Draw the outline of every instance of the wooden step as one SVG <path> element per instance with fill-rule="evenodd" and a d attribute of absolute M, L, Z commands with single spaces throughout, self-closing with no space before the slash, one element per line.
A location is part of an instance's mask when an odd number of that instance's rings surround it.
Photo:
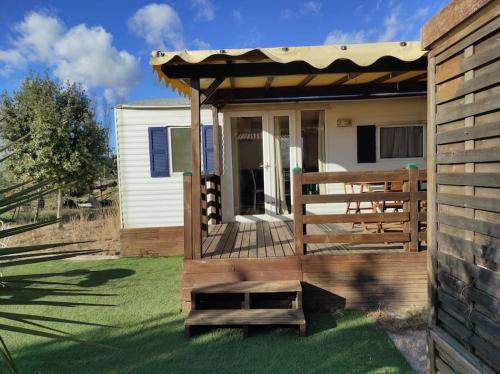
<path fill-rule="evenodd" d="M 193 326 L 243 326 L 247 335 L 247 326 L 264 325 L 291 325 L 298 326 L 300 330 L 300 335 L 304 336 L 306 332 L 305 328 L 306 323 L 303 311 L 296 309 L 220 309 L 216 310 L 192 310 L 185 321 L 185 333 L 188 338 L 191 334 L 190 328 Z"/>
<path fill-rule="evenodd" d="M 271 293 L 294 292 L 301 292 L 302 289 L 300 281 L 241 281 L 239 282 L 223 283 L 198 286 L 196 283 L 191 290 L 191 294 L 213 294 L 236 293 Z"/>

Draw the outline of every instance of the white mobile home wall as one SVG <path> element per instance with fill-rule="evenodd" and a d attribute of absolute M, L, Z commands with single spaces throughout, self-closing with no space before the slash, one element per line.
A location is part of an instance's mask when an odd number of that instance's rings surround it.
<path fill-rule="evenodd" d="M 155 126 L 183 127 L 190 126 L 190 107 L 185 105 L 181 106 L 161 107 L 133 106 L 122 105 L 115 108 L 115 121 L 118 167 L 120 199 L 120 220 L 122 229 L 183 226 L 183 198 L 182 173 L 173 173 L 168 177 L 150 177 L 150 166 L 148 128 Z M 212 124 L 212 113 L 210 109 L 201 108 L 201 123 L 207 125 Z"/>
<path fill-rule="evenodd" d="M 415 163 L 421 168 L 426 168 L 426 147 L 425 143 L 426 135 L 426 96 L 418 97 L 319 102 L 309 103 L 282 103 L 235 105 L 227 106 L 224 110 L 225 115 L 223 136 L 225 144 L 230 144 L 229 118 L 231 114 L 244 112 L 248 114 L 253 111 L 261 113 L 280 111 L 291 111 L 296 121 L 295 131 L 299 131 L 300 111 L 305 110 L 325 110 L 325 135 L 326 171 L 356 171 L 379 170 L 392 170 L 402 168 L 409 163 Z M 422 158 L 388 159 L 380 159 L 378 145 L 379 128 L 384 126 L 399 125 L 418 125 L 424 125 L 424 149 Z M 357 140 L 356 127 L 362 125 L 377 125 L 377 160 L 373 163 L 357 163 Z M 222 178 L 222 198 L 223 220 L 227 221 L 234 220 L 232 180 L 232 171 L 231 167 L 224 167 L 225 172 Z M 320 204 L 308 206 L 308 211 L 315 213 L 341 213 L 345 208 L 345 204 Z M 343 193 L 343 185 L 334 184 L 326 186 L 328 193 Z M 231 165 L 231 147 L 224 147 L 224 165 Z M 336 124 L 338 119 L 350 119 L 353 124 L 348 127 L 340 127 Z M 300 163 L 301 156 L 299 148 L 295 158 Z M 300 165 L 291 165 L 291 167 L 300 167 Z"/>

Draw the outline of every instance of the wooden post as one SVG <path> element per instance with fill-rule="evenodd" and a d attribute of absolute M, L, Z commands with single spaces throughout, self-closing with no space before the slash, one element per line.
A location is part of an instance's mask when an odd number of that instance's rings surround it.
<path fill-rule="evenodd" d="M 410 164 L 407 166 L 408 174 L 408 181 L 406 187 L 406 191 L 410 192 L 410 197 L 408 203 L 406 204 L 407 210 L 405 210 L 409 212 L 409 221 L 407 225 L 405 225 L 410 235 L 410 242 L 405 243 L 405 251 L 415 252 L 419 250 L 420 243 L 418 238 L 419 232 L 419 225 L 418 214 L 419 210 L 418 191 L 418 175 L 419 173 L 417 165 Z"/>
<path fill-rule="evenodd" d="M 192 172 L 183 172 L 183 181 L 184 203 L 184 259 L 193 259 L 192 234 L 192 185 Z"/>
<path fill-rule="evenodd" d="M 303 182 L 302 180 L 303 174 L 301 168 L 295 168 L 292 170 L 293 180 L 292 179 L 293 187 L 293 203 L 292 201 L 293 209 L 294 231 L 294 239 L 295 251 L 296 255 L 305 255 L 306 253 L 305 245 L 303 241 L 303 236 L 305 232 L 305 228 L 303 222 L 304 206 L 302 202 L 302 186 Z"/>
<path fill-rule="evenodd" d="M 427 264 L 428 286 L 428 313 L 427 344 L 428 348 L 427 353 L 427 369 L 429 373 L 436 373 L 436 353 L 434 340 L 429 332 L 436 326 L 437 320 L 437 265 L 436 254 L 437 246 L 436 231 L 437 227 L 436 212 L 436 184 L 435 182 L 436 170 L 435 156 L 436 152 L 436 141 L 435 137 L 436 131 L 435 124 L 436 98 L 435 75 L 436 70 L 435 57 L 431 55 L 428 59 L 427 98 L 427 200 L 427 219 L 426 223 L 427 237 Z"/>
<path fill-rule="evenodd" d="M 191 87 L 190 97 L 191 99 L 191 113 L 192 167 L 192 197 L 192 236 L 193 258 L 197 259 L 201 258 L 201 181 L 200 135 L 200 102 L 199 79 L 191 79 L 190 83 Z"/>

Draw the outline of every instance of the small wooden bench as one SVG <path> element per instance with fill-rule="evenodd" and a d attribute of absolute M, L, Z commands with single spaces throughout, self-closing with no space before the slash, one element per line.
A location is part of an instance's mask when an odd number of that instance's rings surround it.
<path fill-rule="evenodd" d="M 187 337 L 191 336 L 191 326 L 242 326 L 246 337 L 250 325 L 290 325 L 298 327 L 301 337 L 306 335 L 306 323 L 302 307 L 302 288 L 299 281 L 272 281 L 268 282 L 254 281 L 236 282 L 198 286 L 194 286 L 191 291 L 191 311 L 185 321 L 185 333 Z M 242 301 L 239 309 L 235 308 L 230 309 L 214 308 L 197 309 L 197 302 L 205 295 L 220 296 L 235 295 L 240 296 Z M 253 299 L 263 295 L 279 298 L 283 295 L 292 295 L 291 308 L 256 308 L 252 307 Z"/>

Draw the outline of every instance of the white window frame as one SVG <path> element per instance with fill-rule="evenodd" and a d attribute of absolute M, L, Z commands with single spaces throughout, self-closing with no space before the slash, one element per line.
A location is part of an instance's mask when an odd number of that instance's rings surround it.
<path fill-rule="evenodd" d="M 169 160 L 170 176 L 182 176 L 182 175 L 184 171 L 178 171 L 174 172 L 173 169 L 173 154 L 172 149 L 173 151 L 172 142 L 172 137 L 171 130 L 174 129 L 189 129 L 192 127 L 188 126 L 167 126 L 168 132 L 168 142 Z"/>
<path fill-rule="evenodd" d="M 426 128 L 426 124 L 421 122 L 409 123 L 404 122 L 400 123 L 395 122 L 390 124 L 384 124 L 376 125 L 376 162 L 385 161 L 389 161 L 393 160 L 398 161 L 398 160 L 402 161 L 411 162 L 412 160 L 416 161 L 421 162 L 426 158 L 427 149 L 426 138 L 427 140 Z M 381 158 L 381 138 L 380 134 L 382 128 L 399 127 L 412 127 L 415 126 L 419 126 L 423 128 L 423 140 L 422 157 L 415 157 L 393 158 Z"/>

